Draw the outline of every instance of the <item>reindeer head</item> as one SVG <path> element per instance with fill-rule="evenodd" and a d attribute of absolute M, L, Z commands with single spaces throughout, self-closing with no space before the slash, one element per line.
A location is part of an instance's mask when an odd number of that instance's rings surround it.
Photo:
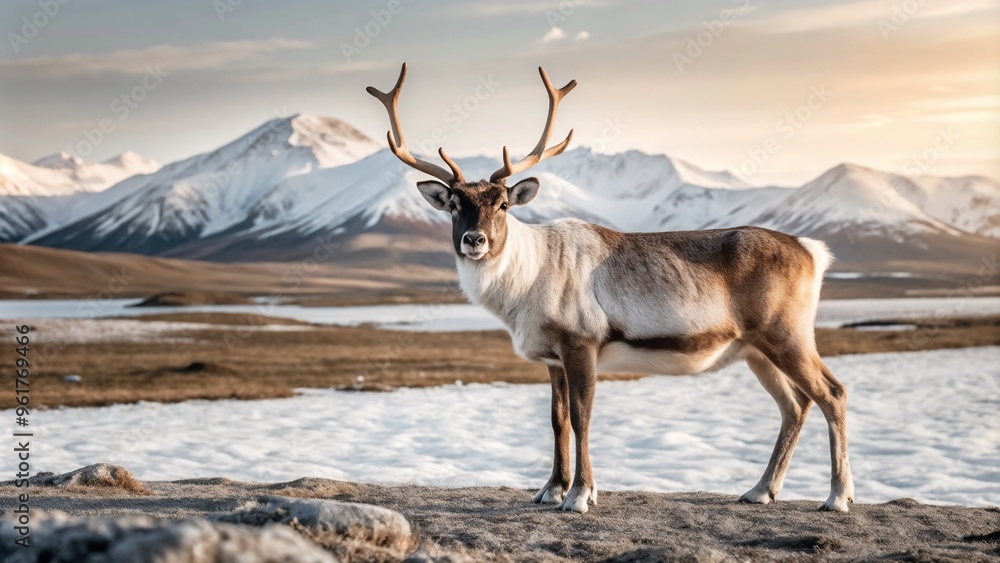
<path fill-rule="evenodd" d="M 492 174 L 489 180 L 466 181 L 459 166 L 440 147 L 438 153 L 451 171 L 432 163 L 414 157 L 408 150 L 400 128 L 398 113 L 398 100 L 401 87 L 405 79 L 407 67 L 404 62 L 396 84 L 390 92 L 385 93 L 368 86 L 367 91 L 382 102 L 388 112 L 391 130 L 387 134 L 388 144 L 393 154 L 407 165 L 438 179 L 417 182 L 417 186 L 424 199 L 434 208 L 450 213 L 452 218 L 454 248 L 460 258 L 475 260 L 494 258 L 502 252 L 507 238 L 507 214 L 509 207 L 528 204 L 536 195 L 540 186 L 536 178 L 526 178 L 507 188 L 506 181 L 508 177 L 523 172 L 545 159 L 562 153 L 570 143 L 573 131 L 559 144 L 546 148 L 551 135 L 559 103 L 576 85 L 575 79 L 559 90 L 554 88 L 544 70 L 538 68 L 549 98 L 548 116 L 540 139 L 532 151 L 516 163 L 511 162 L 507 147 L 503 147 L 503 166 Z"/>

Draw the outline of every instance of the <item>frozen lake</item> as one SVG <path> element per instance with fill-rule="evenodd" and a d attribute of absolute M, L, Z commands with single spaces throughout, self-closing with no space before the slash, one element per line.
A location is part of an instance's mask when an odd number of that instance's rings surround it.
<path fill-rule="evenodd" d="M 139 299 L 114 300 L 0 300 L 0 319 L 10 320 L 74 318 L 94 318 L 187 312 L 215 312 L 244 313 L 292 319 L 313 323 L 348 326 L 371 324 L 387 329 L 429 331 L 458 331 L 503 329 L 501 323 L 479 306 L 464 304 L 394 305 L 353 307 L 308 307 L 272 304 L 183 307 L 132 307 Z M 891 317 L 906 318 L 943 316 L 1000 314 L 1000 297 L 942 298 L 860 299 L 821 301 L 816 326 L 835 327 L 845 323 Z"/>
<path fill-rule="evenodd" d="M 133 469 L 139 478 L 162 480 L 217 476 L 250 481 L 279 481 L 308 476 L 367 482 L 410 482 L 430 485 L 539 487 L 547 478 L 551 461 L 548 385 L 458 385 L 370 394 L 308 389 L 295 398 L 257 401 L 198 401 L 175 404 L 144 403 L 96 408 L 58 409 L 33 413 L 33 468 L 60 473 L 103 460 Z M 827 363 L 848 387 L 850 449 L 858 502 L 872 503 L 908 496 L 924 502 L 1000 506 L 1000 347 L 832 357 Z M 778 409 L 745 366 L 736 364 L 716 374 L 696 377 L 652 377 L 633 382 L 599 382 L 592 431 L 591 450 L 598 488 L 664 491 L 707 491 L 740 494 L 754 485 L 765 467 L 779 427 Z M 826 499 L 831 471 L 826 428 L 820 411 L 813 409 L 792 462 L 782 498 Z M 15 456 L 1 456 L 0 473 L 13 475 Z M 0 416 L 11 421 L 14 413 L 5 410 Z"/>

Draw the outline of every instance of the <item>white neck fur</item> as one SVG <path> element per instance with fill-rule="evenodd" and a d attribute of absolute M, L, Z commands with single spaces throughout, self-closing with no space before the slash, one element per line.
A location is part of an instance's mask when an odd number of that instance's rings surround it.
<path fill-rule="evenodd" d="M 539 275 L 544 257 L 542 242 L 543 233 L 535 226 L 522 223 L 512 215 L 507 215 L 508 232 L 506 242 L 499 256 L 478 261 L 469 260 L 461 257 L 457 259 L 457 268 L 461 287 L 470 300 L 485 307 L 502 318 L 506 317 L 506 310 L 512 303 L 516 303 L 528 292 Z"/>

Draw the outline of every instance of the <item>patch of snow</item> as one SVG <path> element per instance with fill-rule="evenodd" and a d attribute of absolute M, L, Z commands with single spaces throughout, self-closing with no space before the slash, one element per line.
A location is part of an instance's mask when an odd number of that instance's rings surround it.
<path fill-rule="evenodd" d="M 408 304 L 338 307 L 309 307 L 263 302 L 252 305 L 224 305 L 181 307 L 129 307 L 142 300 L 136 299 L 110 300 L 0 300 L 0 319 L 89 319 L 109 317 L 198 312 L 237 313 L 292 319 L 310 323 L 349 326 L 368 324 L 387 329 L 413 331 L 462 331 L 503 329 L 502 323 L 483 308 L 469 304 Z M 1000 314 L 1000 297 L 938 298 L 912 298 L 824 300 L 819 303 L 816 327 L 838 327 L 847 323 L 888 318 L 937 318 L 962 315 L 970 316 Z"/>
<path fill-rule="evenodd" d="M 991 315 L 1000 313 L 1000 297 L 950 297 L 946 298 L 909 298 L 821 300 L 818 309 L 816 326 L 831 328 L 854 322 L 891 318 L 911 319 L 916 318 L 944 318 L 956 316 L 970 316 Z"/>
<path fill-rule="evenodd" d="M 472 385 L 370 393 L 306 390 L 295 398 L 257 401 L 197 401 L 174 404 L 151 403 L 51 410 L 38 420 L 34 440 L 46 446 L 32 454 L 35 468 L 61 473 L 99 461 L 128 466 L 140 480 L 164 480 L 218 476 L 247 481 L 284 481 L 306 476 L 365 482 L 409 482 L 426 485 L 540 487 L 550 474 L 552 441 L 548 385 Z M 849 389 L 848 416 L 851 459 L 858 503 L 872 503 L 910 496 L 922 502 L 973 505 L 1000 505 L 1000 361 L 1000 347 L 831 357 L 826 362 Z M 766 466 L 780 422 L 776 406 L 746 366 L 736 364 L 716 374 L 694 377 L 653 377 L 633 382 L 598 382 L 590 448 L 598 488 L 610 490 L 636 489 L 669 492 L 702 490 L 740 495 L 754 485 Z M 826 424 L 818 409 L 813 409 L 795 452 L 781 498 L 822 500 L 829 493 L 830 465 Z M 0 457 L 0 472 L 15 473 L 16 459 Z"/>
<path fill-rule="evenodd" d="M 866 325 L 851 327 L 855 330 L 862 331 L 900 331 L 915 330 L 918 326 L 911 324 L 887 324 L 885 325 Z"/>
<path fill-rule="evenodd" d="M 883 278 L 906 279 L 934 278 L 932 276 L 908 272 L 875 272 L 871 273 L 863 272 L 826 272 L 824 277 L 828 279 L 850 279 Z"/>

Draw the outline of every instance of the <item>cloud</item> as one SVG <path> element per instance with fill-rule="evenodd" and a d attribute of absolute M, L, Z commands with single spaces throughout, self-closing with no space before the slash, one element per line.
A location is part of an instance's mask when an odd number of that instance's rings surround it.
<path fill-rule="evenodd" d="M 51 55 L 0 61 L 0 68 L 7 72 L 14 72 L 49 78 L 69 78 L 108 74 L 145 74 L 147 68 L 159 65 L 165 70 L 209 69 L 220 68 L 267 53 L 295 49 L 305 49 L 314 47 L 313 43 L 279 38 L 260 41 L 232 41 L 204 43 L 190 46 L 160 45 L 138 50 L 123 50 L 106 53 L 88 54 Z"/>
<path fill-rule="evenodd" d="M 537 42 L 542 44 L 560 42 L 568 39 L 569 37 L 567 33 L 562 29 L 558 27 L 551 27 Z M 579 32 L 572 37 L 573 41 L 587 41 L 591 36 L 589 32 L 584 30 Z"/>
<path fill-rule="evenodd" d="M 566 38 L 566 34 L 561 28 L 557 27 L 552 27 L 543 36 L 539 41 L 541 43 L 548 43 L 560 41 Z"/>

